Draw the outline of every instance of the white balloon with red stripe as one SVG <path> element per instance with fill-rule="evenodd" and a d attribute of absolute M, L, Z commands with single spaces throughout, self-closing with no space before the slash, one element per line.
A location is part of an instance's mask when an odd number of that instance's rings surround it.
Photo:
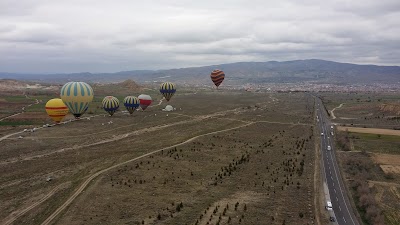
<path fill-rule="evenodd" d="M 138 97 L 140 103 L 140 107 L 143 109 L 141 110 L 145 110 L 150 104 L 151 106 L 152 100 L 152 98 L 148 95 L 142 94 L 138 96 Z"/>

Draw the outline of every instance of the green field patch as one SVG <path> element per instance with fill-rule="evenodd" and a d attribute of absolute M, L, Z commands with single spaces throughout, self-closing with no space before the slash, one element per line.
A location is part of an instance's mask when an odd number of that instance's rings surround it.
<path fill-rule="evenodd" d="M 8 102 L 27 102 L 31 101 L 24 96 L 8 96 L 3 98 Z"/>
<path fill-rule="evenodd" d="M 14 126 L 29 125 L 33 125 L 34 123 L 30 121 L 0 121 L 0 126 Z"/>
<path fill-rule="evenodd" d="M 400 138 L 397 136 L 390 135 L 368 134 L 354 133 L 350 133 L 350 136 L 353 143 L 354 149 L 356 151 L 363 151 L 379 153 L 392 154 L 400 154 Z"/>
<path fill-rule="evenodd" d="M 400 143 L 400 139 L 399 136 L 393 135 L 386 135 L 376 134 L 360 133 L 356 133 L 350 132 L 351 137 L 352 136 L 354 136 L 355 139 L 366 140 L 381 141 L 396 142 Z"/>

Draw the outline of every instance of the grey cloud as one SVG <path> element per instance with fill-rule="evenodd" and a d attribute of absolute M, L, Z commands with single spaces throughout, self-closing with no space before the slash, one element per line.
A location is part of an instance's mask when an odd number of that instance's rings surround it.
<path fill-rule="evenodd" d="M 180 0 L 170 1 L 139 1 L 123 0 L 113 1 L 75 0 L 65 1 L 39 0 L 23 0 L 19 1 L 3 0 L 0 4 L 0 71 L 17 72 L 108 72 L 135 69 L 155 69 L 194 66 L 242 61 L 288 60 L 308 58 L 318 58 L 346 62 L 385 64 L 400 64 L 399 56 L 400 36 L 400 2 L 396 0 L 372 0 L 358 1 L 336 0 L 323 2 L 316 0 L 297 1 L 293 0 L 273 1 L 256 0 L 252 1 L 239 0 L 223 1 L 213 1 L 209 0 L 197 1 Z"/>

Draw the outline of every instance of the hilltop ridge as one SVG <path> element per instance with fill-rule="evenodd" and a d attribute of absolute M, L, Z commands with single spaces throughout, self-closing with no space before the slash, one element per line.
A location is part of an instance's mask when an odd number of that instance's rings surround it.
<path fill-rule="evenodd" d="M 208 84 L 210 71 L 216 68 L 223 70 L 228 78 L 224 83 L 233 85 L 251 83 L 288 83 L 307 82 L 322 83 L 345 84 L 396 83 L 400 81 L 400 66 L 392 66 L 362 65 L 355 64 L 344 63 L 315 59 L 309 59 L 307 60 L 299 60 L 279 62 L 275 61 L 263 62 L 242 62 L 196 67 L 162 70 L 141 70 L 123 71 L 115 73 L 82 73 L 60 74 L 18 74 L 0 73 L 0 78 L 11 78 L 21 80 L 27 80 L 51 82 L 56 82 L 56 83 L 76 80 L 105 83 L 113 82 L 121 82 L 128 79 L 132 79 L 139 83 L 152 82 L 162 82 L 167 80 L 182 84 Z"/>

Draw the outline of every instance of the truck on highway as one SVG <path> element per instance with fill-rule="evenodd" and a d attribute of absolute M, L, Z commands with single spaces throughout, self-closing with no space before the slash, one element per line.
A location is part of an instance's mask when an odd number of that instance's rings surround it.
<path fill-rule="evenodd" d="M 331 150 L 331 146 L 329 144 L 327 147 L 327 150 L 331 151 L 329 150 Z"/>

